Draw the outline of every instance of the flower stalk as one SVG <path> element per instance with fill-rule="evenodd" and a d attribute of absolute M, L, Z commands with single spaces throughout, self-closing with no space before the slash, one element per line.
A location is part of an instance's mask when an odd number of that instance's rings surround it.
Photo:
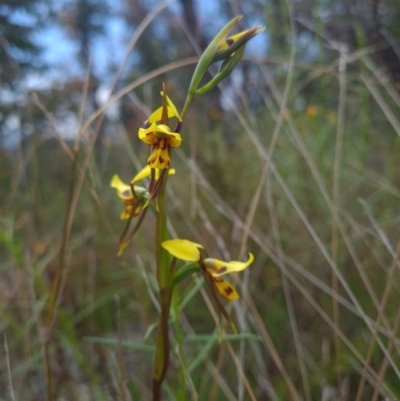
<path fill-rule="evenodd" d="M 153 378 L 153 401 L 160 401 L 162 385 L 168 370 L 170 354 L 169 319 L 174 288 L 184 279 L 196 273 L 203 274 L 220 315 L 224 316 L 235 332 L 235 328 L 231 318 L 218 297 L 231 301 L 238 299 L 239 295 L 231 285 L 219 277 L 229 273 L 241 271 L 248 267 L 253 261 L 253 255 L 249 253 L 247 262 L 233 261 L 228 262 L 210 258 L 202 258 L 200 251 L 204 246 L 185 240 L 168 240 L 166 200 L 166 188 L 169 175 L 175 174 L 175 169 L 171 168 L 173 149 L 181 145 L 182 139 L 180 134 L 187 111 L 195 95 L 207 93 L 229 75 L 243 56 L 246 43 L 265 28 L 255 27 L 228 37 L 229 33 L 242 17 L 238 16 L 233 19 L 216 35 L 200 58 L 192 78 L 182 112 L 178 113 L 177 108 L 167 95 L 164 85 L 162 92 L 162 105 L 152 113 L 137 134 L 143 142 L 151 147 L 150 155 L 147 160 L 147 166 L 138 173 L 127 186 L 116 174 L 111 181 L 111 186 L 116 189 L 118 196 L 126 207 L 119 218 L 128 221 L 119 242 L 118 257 L 122 253 L 142 224 L 149 206 L 156 215 L 155 244 L 156 273 L 159 290 L 160 310 L 156 341 Z M 221 62 L 218 73 L 199 88 L 201 82 L 209 67 L 216 62 Z M 133 184 L 146 177 L 151 177 L 148 189 Z M 189 262 L 175 273 L 175 267 L 179 259 Z M 173 311 L 176 319 L 179 313 L 179 302 L 175 299 Z M 133 230 L 128 234 L 131 220 L 139 216 Z M 177 119 L 176 127 L 171 128 L 170 118 Z M 175 330 L 179 333 L 179 322 L 175 320 L 176 324 Z"/>

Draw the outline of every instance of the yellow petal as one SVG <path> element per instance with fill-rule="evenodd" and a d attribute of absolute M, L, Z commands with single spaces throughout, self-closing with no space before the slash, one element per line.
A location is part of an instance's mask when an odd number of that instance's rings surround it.
<path fill-rule="evenodd" d="M 218 51 L 222 51 L 226 50 L 236 41 L 241 37 L 247 34 L 248 30 L 245 30 L 229 37 L 223 40 L 218 48 Z"/>
<path fill-rule="evenodd" d="M 171 118 L 176 117 L 179 121 L 183 121 L 182 120 L 175 106 L 169 98 L 167 95 L 167 106 L 168 118 Z M 161 121 L 162 115 L 162 111 L 163 107 L 162 106 L 159 108 L 151 114 L 147 121 L 150 123 Z"/>
<path fill-rule="evenodd" d="M 137 216 L 140 212 L 143 206 L 144 202 L 140 202 L 136 201 L 135 203 L 136 203 L 135 209 L 132 214 L 132 210 L 134 205 L 128 205 L 122 213 L 121 212 L 120 219 L 123 220 Z"/>
<path fill-rule="evenodd" d="M 121 220 L 125 220 L 129 218 L 131 213 L 132 207 L 128 207 L 120 214 L 120 218 Z"/>
<path fill-rule="evenodd" d="M 138 181 L 142 179 L 150 176 L 151 172 L 151 170 L 149 166 L 147 165 L 143 168 L 137 173 L 131 181 L 131 184 L 133 184 Z"/>
<path fill-rule="evenodd" d="M 154 121 L 148 128 L 140 128 L 138 132 L 139 139 L 140 139 L 147 144 L 152 145 L 156 143 L 157 139 L 157 137 L 155 133 L 157 129 L 157 125 Z"/>
<path fill-rule="evenodd" d="M 212 280 L 220 295 L 224 298 L 228 300 L 235 300 L 239 299 L 239 296 L 235 289 L 227 282 L 223 280 L 220 278 L 213 277 Z"/>
<path fill-rule="evenodd" d="M 199 244 L 187 240 L 179 239 L 175 239 L 173 240 L 168 240 L 161 243 L 161 246 L 169 252 L 173 256 L 179 259 L 187 261 L 199 261 L 200 257 L 200 253 L 199 248 L 203 249 L 203 246 Z"/>
<path fill-rule="evenodd" d="M 167 136 L 171 134 L 171 130 L 170 127 L 164 124 L 158 124 L 160 125 L 155 125 L 157 126 L 156 131 L 157 133 L 161 133 L 167 135 Z"/>
<path fill-rule="evenodd" d="M 147 121 L 151 123 L 161 120 L 162 112 L 163 107 L 160 107 L 152 113 L 149 117 Z"/>
<path fill-rule="evenodd" d="M 111 187 L 116 189 L 117 191 L 118 196 L 123 199 L 131 199 L 133 196 L 132 191 L 130 186 L 126 184 L 121 180 L 117 174 L 115 174 L 112 178 L 110 185 Z"/>
<path fill-rule="evenodd" d="M 215 259 L 208 258 L 204 260 L 206 266 L 208 271 L 210 272 L 213 277 L 218 277 L 225 274 L 241 271 L 245 269 L 253 262 L 254 258 L 253 254 L 249 253 L 249 258 L 247 262 L 243 262 L 235 261 L 228 262 Z"/>
<path fill-rule="evenodd" d="M 148 159 L 149 166 L 152 168 L 158 169 L 162 169 L 167 168 L 170 164 L 171 158 L 170 160 L 169 152 L 167 146 L 164 150 L 162 147 L 158 147 L 152 150 L 152 152 Z"/>
<path fill-rule="evenodd" d="M 229 37 L 221 37 L 218 47 L 213 59 L 213 62 L 224 60 L 226 60 L 234 54 L 240 48 L 242 48 L 242 54 L 246 43 L 265 29 L 265 27 L 258 26 L 254 26 L 254 27 L 238 33 Z"/>
<path fill-rule="evenodd" d="M 182 121 L 182 119 L 179 114 L 177 110 L 175 105 L 174 104 L 168 96 L 166 96 L 167 100 L 168 112 L 168 117 L 176 117 L 180 121 Z M 170 110 L 172 111 L 172 115 L 170 116 L 169 114 Z M 161 90 L 161 96 L 163 96 L 163 92 Z"/>
<path fill-rule="evenodd" d="M 170 133 L 168 137 L 170 147 L 175 148 L 175 147 L 179 147 L 182 141 L 181 137 L 179 134 L 175 133 Z"/>
<path fill-rule="evenodd" d="M 158 180 L 160 176 L 161 170 L 156 168 L 155 171 L 155 178 L 156 182 Z M 168 171 L 168 175 L 175 175 L 176 171 L 176 169 L 172 168 L 171 167 Z"/>

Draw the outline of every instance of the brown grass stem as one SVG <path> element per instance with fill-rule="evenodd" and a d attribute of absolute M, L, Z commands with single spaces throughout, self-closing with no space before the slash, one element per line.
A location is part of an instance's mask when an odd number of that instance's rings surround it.
<path fill-rule="evenodd" d="M 9 387 L 11 401 L 15 401 L 15 396 L 13 384 L 11 371 L 11 367 L 9 351 L 8 343 L 6 333 L 4 333 L 4 347 L 6 364 L 7 372 Z"/>
<path fill-rule="evenodd" d="M 291 396 L 293 400 L 297 401 L 301 401 L 302 399 L 291 378 L 287 371 L 277 350 L 265 324 L 264 324 L 259 312 L 251 297 L 247 295 L 246 301 L 252 313 L 255 323 L 257 330 L 263 338 L 265 345 L 273 360 L 284 380 Z"/>
<path fill-rule="evenodd" d="M 335 272 L 344 288 L 352 300 L 370 331 L 374 331 L 370 325 L 368 317 L 342 274 L 335 263 L 333 263 L 330 256 L 318 235 L 299 206 L 291 190 L 285 183 L 275 167 L 274 163 L 271 162 L 271 169 L 278 182 L 314 240 L 331 267 Z M 308 165 L 325 201 L 331 209 L 333 208 L 331 199 L 327 192 L 326 187 L 321 175 L 302 138 L 296 128 L 289 111 L 285 116 L 296 144 Z M 351 241 L 339 217 L 335 222 L 344 241 L 351 257 L 374 303 L 375 308 L 379 310 L 379 302 Z M 261 146 L 260 141 L 256 134 L 249 126 L 241 113 L 238 109 L 234 109 L 237 116 L 250 138 L 253 142 L 261 157 L 267 158 L 268 156 Z M 266 78 L 277 101 L 281 100 L 281 96 L 272 79 L 266 74 Z M 383 352 L 387 355 L 392 367 L 400 378 L 400 372 L 393 360 L 387 353 L 385 347 L 379 338 L 378 343 Z M 383 319 L 386 326 L 388 324 L 387 319 Z M 391 332 L 389 326 L 387 331 Z"/>
<path fill-rule="evenodd" d="M 378 396 L 380 388 L 385 376 L 388 365 L 388 359 L 384 357 L 379 371 L 377 380 L 374 387 L 374 392 L 371 401 L 377 401 Z M 400 308 L 399 306 L 397 314 L 395 318 L 395 322 L 392 333 L 387 346 L 387 352 L 390 354 L 395 343 L 395 339 L 399 330 L 400 326 Z"/>
<path fill-rule="evenodd" d="M 285 300 L 296 351 L 299 366 L 302 378 L 305 396 L 307 401 L 311 401 L 311 395 L 308 375 L 304 360 L 304 353 L 297 325 L 290 288 L 289 282 L 287 277 L 282 269 L 280 269 L 281 276 Z M 285 263 L 285 258 L 283 253 L 282 244 L 276 210 L 272 195 L 272 181 L 270 175 L 267 182 L 266 193 L 267 203 L 271 220 L 271 223 L 273 234 L 275 241 L 275 247 L 277 255 L 283 266 Z"/>

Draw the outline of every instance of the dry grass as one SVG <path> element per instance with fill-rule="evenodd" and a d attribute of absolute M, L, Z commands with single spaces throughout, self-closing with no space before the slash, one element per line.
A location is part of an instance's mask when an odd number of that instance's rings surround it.
<path fill-rule="evenodd" d="M 203 243 L 209 254 L 221 258 L 243 258 L 248 249 L 257 257 L 251 269 L 234 278 L 242 298 L 229 307 L 240 334 L 234 336 L 227 330 L 225 340 L 218 345 L 218 316 L 200 278 L 185 281 L 172 306 L 171 329 L 173 356 L 165 390 L 169 400 L 327 400 L 394 400 L 400 398 L 399 275 L 399 176 L 397 159 L 400 125 L 397 117 L 400 107 L 399 95 L 372 62 L 370 48 L 351 53 L 336 45 L 336 59 L 328 65 L 303 65 L 297 62 L 294 44 L 287 60 L 248 59 L 254 71 L 246 85 L 247 91 L 238 92 L 231 111 L 215 119 L 208 119 L 207 100 L 199 99 L 188 115 L 183 133 L 184 145 L 173 155 L 177 175 L 171 179 L 169 191 L 170 231 L 172 237 L 183 237 Z M 108 184 L 114 172 L 129 180 L 148 156 L 131 133 L 126 133 L 122 125 L 115 123 L 116 139 L 95 154 L 95 145 L 106 108 L 130 91 L 149 85 L 162 74 L 176 87 L 183 67 L 195 64 L 195 58 L 180 61 L 155 70 L 111 96 L 108 104 L 90 115 L 84 115 L 85 94 L 81 106 L 80 128 L 75 143 L 66 142 L 38 96 L 35 101 L 49 120 L 58 143 L 30 137 L 4 164 L 9 180 L 4 183 L 0 239 L 4 247 L 1 268 L 0 310 L 3 344 L 1 395 L 9 400 L 66 399 L 143 400 L 150 398 L 152 355 L 157 308 L 152 241 L 154 218 L 148 213 L 145 224 L 122 258 L 115 257 L 117 239 L 124 226 L 118 219 L 121 206 Z M 169 94 L 178 105 L 183 99 L 184 89 Z M 142 25 L 148 24 L 167 3 L 163 3 Z M 257 107 L 252 105 L 248 93 L 260 99 Z M 141 29 L 126 51 L 131 53 Z M 297 35 L 292 23 L 292 44 Z M 354 74 L 355 64 L 361 73 Z"/>

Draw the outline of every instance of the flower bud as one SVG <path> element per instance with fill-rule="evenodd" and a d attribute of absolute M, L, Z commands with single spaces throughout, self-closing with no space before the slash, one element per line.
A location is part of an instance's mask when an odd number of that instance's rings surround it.
<path fill-rule="evenodd" d="M 237 16 L 228 23 L 215 37 L 211 42 L 203 53 L 197 65 L 188 91 L 188 95 L 193 96 L 196 91 L 199 84 L 202 78 L 208 69 L 210 65 L 214 62 L 214 58 L 217 53 L 220 46 L 226 39 L 229 32 L 233 27 L 243 16 Z"/>
<path fill-rule="evenodd" d="M 211 42 L 202 55 L 195 70 L 188 92 L 188 97 L 191 97 L 195 94 L 203 94 L 207 92 L 228 76 L 242 57 L 246 43 L 266 28 L 256 26 L 250 29 L 238 33 L 232 36 L 228 37 L 229 32 L 242 17 L 241 15 L 231 20 L 215 37 Z M 219 61 L 223 61 L 219 71 L 215 77 L 200 89 L 197 89 L 202 78 L 212 63 Z"/>
<path fill-rule="evenodd" d="M 240 48 L 236 50 L 234 54 L 227 59 L 225 59 L 221 65 L 217 74 L 205 85 L 196 91 L 196 94 L 205 94 L 217 85 L 224 79 L 230 75 L 234 68 L 241 59 L 244 51 L 245 45 L 244 43 Z"/>
<path fill-rule="evenodd" d="M 227 38 L 220 44 L 212 62 L 216 62 L 227 59 L 229 57 L 240 48 L 243 46 L 251 39 L 259 33 L 266 29 L 264 27 L 255 26 L 253 28 L 246 30 Z"/>

